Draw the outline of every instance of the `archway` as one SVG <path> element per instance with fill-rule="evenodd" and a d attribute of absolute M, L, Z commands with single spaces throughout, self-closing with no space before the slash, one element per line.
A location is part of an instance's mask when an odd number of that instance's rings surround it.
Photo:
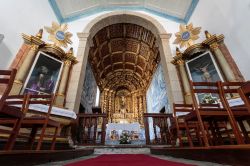
<path fill-rule="evenodd" d="M 169 44 L 169 39 L 172 35 L 167 33 L 163 26 L 156 20 L 148 15 L 137 12 L 127 11 L 118 11 L 114 12 L 108 13 L 96 18 L 89 23 L 83 31 L 82 33 L 78 33 L 79 41 L 79 45 L 77 53 L 77 60 L 80 62 L 74 66 L 70 80 L 68 91 L 66 99 L 66 108 L 72 109 L 77 113 L 79 108 L 80 102 L 80 98 L 83 86 L 82 88 L 85 75 L 85 70 L 87 62 L 90 47 L 93 46 L 92 39 L 95 34 L 103 28 L 110 25 L 120 23 L 126 23 L 135 24 L 143 27 L 150 30 L 156 37 L 156 44 L 159 48 L 161 62 L 165 79 L 168 86 L 167 91 L 168 98 L 170 104 L 174 102 L 182 102 L 183 100 L 182 94 L 177 74 L 175 67 L 171 64 L 172 56 Z"/>

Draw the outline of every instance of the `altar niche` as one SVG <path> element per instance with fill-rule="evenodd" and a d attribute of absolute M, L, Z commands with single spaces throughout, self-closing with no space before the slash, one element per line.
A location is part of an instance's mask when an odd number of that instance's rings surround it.
<path fill-rule="evenodd" d="M 114 123 L 130 123 L 134 122 L 138 120 L 138 114 L 134 113 L 133 112 L 132 101 L 132 97 L 131 92 L 125 89 L 117 91 L 117 92 L 115 96 L 115 111 L 111 118 L 111 121 Z"/>

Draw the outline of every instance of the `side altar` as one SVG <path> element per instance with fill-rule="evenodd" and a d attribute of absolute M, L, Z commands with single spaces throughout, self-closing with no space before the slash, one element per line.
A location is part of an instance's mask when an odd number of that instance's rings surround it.
<path fill-rule="evenodd" d="M 244 78 L 235 62 L 226 45 L 224 41 L 224 35 L 211 34 L 207 31 L 205 31 L 205 39 L 200 43 L 193 44 L 195 40 L 199 39 L 199 34 L 202 27 L 193 27 L 192 22 L 188 25 L 180 25 L 180 31 L 175 34 L 176 38 L 173 44 L 179 44 L 180 48 L 187 47 L 185 50 L 181 50 L 176 46 L 176 56 L 173 57 L 172 64 L 174 64 L 177 70 L 183 94 L 184 101 L 187 105 L 192 103 L 190 84 L 188 80 L 192 80 L 194 82 L 214 82 L 219 81 L 238 82 L 244 81 Z"/>
<path fill-rule="evenodd" d="M 72 43 L 70 38 L 73 34 L 66 32 L 67 28 L 66 24 L 59 25 L 59 24 L 53 22 L 51 27 L 44 27 L 49 34 L 49 39 L 53 43 L 49 43 L 43 40 L 43 29 L 40 29 L 36 35 L 21 34 L 24 41 L 15 58 L 9 68 L 16 68 L 17 72 L 12 90 L 9 94 L 14 95 L 26 93 L 37 94 L 50 94 L 52 93 L 56 95 L 54 105 L 57 112 L 64 111 L 74 112 L 64 108 L 65 104 L 65 100 L 67 92 L 68 82 L 73 65 L 78 62 L 73 54 L 73 48 L 66 50 L 67 46 Z M 54 118 L 64 124 L 69 124 L 71 120 L 69 117 L 66 117 L 58 113 L 53 115 L 53 119 Z"/>

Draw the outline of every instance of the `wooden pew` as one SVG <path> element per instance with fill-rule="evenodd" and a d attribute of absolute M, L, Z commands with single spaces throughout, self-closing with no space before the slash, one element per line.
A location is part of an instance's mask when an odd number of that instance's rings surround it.
<path fill-rule="evenodd" d="M 220 83 L 218 82 L 194 82 L 190 81 L 190 85 L 193 102 L 195 110 L 195 112 L 186 116 L 185 119 L 187 122 L 197 120 L 199 123 L 202 138 L 205 146 L 210 146 L 209 141 L 209 133 L 207 130 L 206 132 L 205 123 L 209 123 L 211 128 L 213 124 L 214 125 L 218 128 L 220 122 L 229 122 L 232 128 L 232 130 L 238 144 L 244 144 L 244 142 L 242 138 L 238 127 L 235 118 L 229 112 L 226 105 L 225 100 L 222 94 L 220 87 Z M 217 101 L 220 101 L 221 103 L 219 107 L 217 102 L 213 103 L 208 103 L 204 105 L 202 99 L 201 99 L 204 94 L 209 94 L 217 97 Z"/>
<path fill-rule="evenodd" d="M 9 131 L 7 130 L 0 130 L 0 133 L 6 133 L 10 134 L 6 144 L 4 148 L 4 150 L 10 151 L 13 147 L 20 128 L 22 120 L 25 114 L 23 113 L 24 107 L 15 109 L 8 109 L 7 103 L 5 102 L 8 97 L 13 85 L 15 77 L 17 71 L 18 70 L 14 69 L 12 70 L 0 70 L 0 83 L 2 92 L 0 100 L 0 125 L 4 126 L 8 126 L 9 120 L 14 121 L 12 128 L 13 129 Z M 12 98 L 12 103 L 15 104 L 21 104 L 25 105 L 26 101 L 26 96 L 16 96 Z M 14 100 L 14 98 L 18 98 L 20 100 Z"/>
<path fill-rule="evenodd" d="M 201 143 L 199 135 L 199 130 L 198 121 L 187 124 L 185 120 L 185 116 L 190 113 L 194 111 L 195 111 L 193 105 L 191 104 L 179 104 L 173 103 L 173 109 L 174 107 L 173 114 L 173 120 L 171 123 L 170 129 L 171 133 L 174 137 L 175 139 L 175 134 L 179 140 L 180 147 L 183 147 L 183 137 L 186 136 L 188 140 L 189 146 L 191 147 L 195 146 L 193 144 L 192 133 L 189 131 L 193 130 L 194 136 L 199 142 L 200 143 Z M 185 134 L 186 132 L 186 135 L 182 135 Z"/>
<path fill-rule="evenodd" d="M 250 113 L 248 108 L 246 99 L 240 97 L 239 90 L 237 90 L 245 84 L 245 82 L 220 82 L 221 92 L 224 98 L 227 109 L 229 113 L 232 117 L 234 117 L 239 125 L 241 130 L 240 137 L 242 137 L 242 139 L 244 139 L 245 143 L 250 143 L 250 139 L 248 135 L 248 131 L 247 131 L 243 121 L 248 120 L 250 120 Z M 236 103 L 231 102 L 234 101 L 236 101 Z M 243 133 L 244 138 L 242 136 Z M 237 127 L 239 126 L 237 125 L 236 125 Z"/>

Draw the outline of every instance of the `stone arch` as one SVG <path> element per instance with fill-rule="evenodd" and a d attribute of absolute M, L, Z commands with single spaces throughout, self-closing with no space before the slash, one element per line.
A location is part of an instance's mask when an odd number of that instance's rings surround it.
<path fill-rule="evenodd" d="M 83 86 L 83 82 L 85 77 L 85 70 L 89 53 L 89 49 L 92 44 L 92 38 L 98 31 L 107 26 L 118 23 L 130 23 L 139 25 L 151 31 L 156 37 L 156 41 L 159 48 L 161 59 L 161 63 L 163 67 L 163 71 L 167 86 L 167 93 L 170 105 L 174 102 L 183 102 L 183 96 L 181 91 L 180 84 L 175 66 L 170 63 L 173 59 L 169 43 L 169 39 L 171 36 L 171 34 L 167 33 L 164 27 L 155 19 L 149 15 L 133 11 L 116 11 L 114 12 L 107 13 L 97 17 L 87 24 L 87 25 L 82 32 L 77 34 L 79 38 L 79 44 L 77 52 L 77 59 L 79 62 L 73 68 L 71 76 L 69 83 L 67 95 L 66 100 L 66 107 L 75 111 L 77 113 L 80 103 L 81 94 Z"/>

